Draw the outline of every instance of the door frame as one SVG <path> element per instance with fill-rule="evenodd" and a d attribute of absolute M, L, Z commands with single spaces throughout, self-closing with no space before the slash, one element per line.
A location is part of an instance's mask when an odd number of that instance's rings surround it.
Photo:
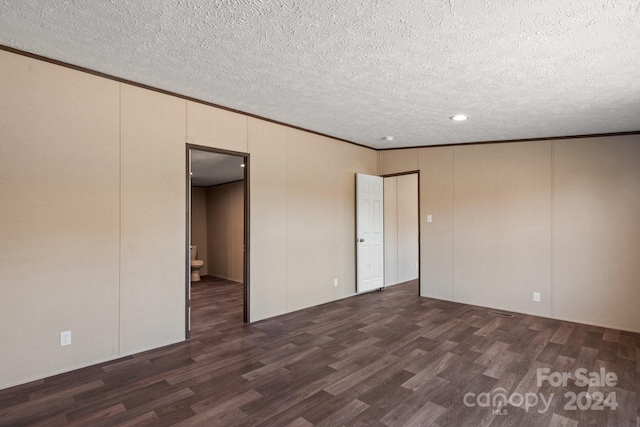
<path fill-rule="evenodd" d="M 191 182 L 190 173 L 191 165 L 190 150 L 203 151 L 242 157 L 245 165 L 244 170 L 244 230 L 243 275 L 243 319 L 244 323 L 250 323 L 250 266 L 249 268 L 250 257 L 250 154 L 246 153 L 223 149 L 186 143 L 186 228 L 185 233 L 186 237 L 185 258 L 186 271 L 185 280 L 185 339 L 189 340 L 190 334 L 190 251 L 191 238 L 190 234 L 191 224 Z"/>
<path fill-rule="evenodd" d="M 421 283 L 421 269 L 422 265 L 421 250 L 421 212 L 420 193 L 421 195 L 420 186 L 420 170 L 414 170 L 410 171 L 389 174 L 379 175 L 383 178 L 388 178 L 413 174 L 417 174 L 417 193 L 418 215 L 418 295 L 420 295 Z"/>

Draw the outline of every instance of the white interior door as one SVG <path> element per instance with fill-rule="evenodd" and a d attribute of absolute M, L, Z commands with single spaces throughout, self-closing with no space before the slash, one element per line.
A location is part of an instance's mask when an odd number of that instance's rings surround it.
<path fill-rule="evenodd" d="M 382 288 L 384 284 L 384 231 L 383 222 L 384 181 L 382 177 L 363 174 L 356 174 L 356 234 L 357 272 L 357 283 L 356 292 L 360 293 Z"/>

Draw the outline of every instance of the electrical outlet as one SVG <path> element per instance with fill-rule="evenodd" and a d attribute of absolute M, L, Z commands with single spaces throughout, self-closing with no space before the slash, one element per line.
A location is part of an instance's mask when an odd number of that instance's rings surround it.
<path fill-rule="evenodd" d="M 335 278 L 334 281 L 334 287 L 337 287 L 338 285 L 338 278 Z"/>
<path fill-rule="evenodd" d="M 60 345 L 62 346 L 66 346 L 71 345 L 71 331 L 60 332 Z"/>
<path fill-rule="evenodd" d="M 432 221 L 432 215 L 427 215 L 427 221 L 428 223 L 432 223 L 433 219 Z"/>
<path fill-rule="evenodd" d="M 541 294 L 538 292 L 533 292 L 533 301 L 536 302 L 540 302 Z"/>

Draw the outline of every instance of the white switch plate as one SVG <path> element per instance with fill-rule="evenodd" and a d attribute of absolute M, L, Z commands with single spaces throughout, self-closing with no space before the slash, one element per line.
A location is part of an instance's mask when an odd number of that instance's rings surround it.
<path fill-rule="evenodd" d="M 432 215 L 427 215 L 427 221 L 428 223 L 432 223 Z"/>
<path fill-rule="evenodd" d="M 60 346 L 66 346 L 71 345 L 71 331 L 60 332 Z"/>
<path fill-rule="evenodd" d="M 533 301 L 536 302 L 540 302 L 540 300 L 541 296 L 539 292 L 533 292 Z"/>
<path fill-rule="evenodd" d="M 336 277 L 334 280 L 334 287 L 337 287 L 338 285 L 338 280 Z"/>

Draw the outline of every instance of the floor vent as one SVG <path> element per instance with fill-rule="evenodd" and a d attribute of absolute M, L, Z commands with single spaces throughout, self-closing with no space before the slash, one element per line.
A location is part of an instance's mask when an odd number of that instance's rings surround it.
<path fill-rule="evenodd" d="M 503 312 L 492 310 L 491 310 L 487 313 L 502 317 L 507 318 L 512 318 L 515 316 L 512 314 Z"/>

